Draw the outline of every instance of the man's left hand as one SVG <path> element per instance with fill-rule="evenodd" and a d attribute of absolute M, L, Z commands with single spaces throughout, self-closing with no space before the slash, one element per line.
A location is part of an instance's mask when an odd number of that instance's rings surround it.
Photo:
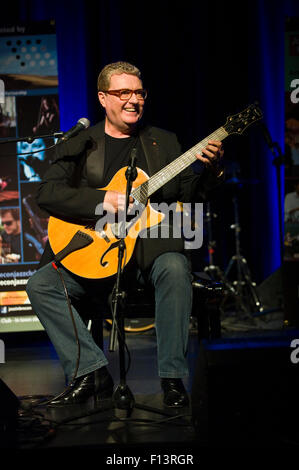
<path fill-rule="evenodd" d="M 202 154 L 196 154 L 196 158 L 201 161 L 208 167 L 218 167 L 221 165 L 221 161 L 223 157 L 224 152 L 222 143 L 223 142 L 214 140 L 209 140 L 206 148 L 202 150 Z"/>

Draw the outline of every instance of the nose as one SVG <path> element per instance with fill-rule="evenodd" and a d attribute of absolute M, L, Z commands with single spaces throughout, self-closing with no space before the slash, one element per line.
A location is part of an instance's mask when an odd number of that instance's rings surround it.
<path fill-rule="evenodd" d="M 130 96 L 129 102 L 137 104 L 135 103 L 138 103 L 138 100 L 136 95 L 135 92 L 133 92 L 131 98 Z"/>

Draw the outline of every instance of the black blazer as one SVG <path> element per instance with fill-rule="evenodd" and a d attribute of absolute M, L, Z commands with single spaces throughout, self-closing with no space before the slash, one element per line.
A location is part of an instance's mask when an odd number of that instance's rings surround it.
<path fill-rule="evenodd" d="M 45 174 L 37 192 L 37 204 L 52 216 L 84 222 L 96 221 L 95 207 L 104 200 L 105 192 L 97 189 L 103 187 L 104 159 L 105 151 L 104 120 L 96 125 L 81 132 L 75 137 L 64 143 L 57 145 L 56 159 Z M 200 202 L 204 200 L 206 191 L 218 184 L 222 179 L 215 176 L 212 171 L 204 168 L 201 174 L 195 175 L 190 166 L 157 191 L 151 198 L 152 202 L 162 202 L 170 203 L 178 201 L 185 202 Z M 139 129 L 139 136 L 147 162 L 150 177 L 181 154 L 181 148 L 175 134 L 152 126 L 146 126 Z M 138 264 L 143 269 L 148 268 L 157 255 L 167 251 L 183 251 L 184 244 L 182 239 L 158 239 L 152 240 L 148 239 L 138 239 L 135 252 Z M 53 255 L 48 244 L 42 257 L 40 266 L 53 259 Z"/>

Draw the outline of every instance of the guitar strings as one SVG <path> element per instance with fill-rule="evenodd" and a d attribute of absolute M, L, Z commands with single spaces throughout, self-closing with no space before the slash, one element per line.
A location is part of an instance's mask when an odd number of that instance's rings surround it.
<path fill-rule="evenodd" d="M 142 202 L 140 198 L 146 201 L 147 198 L 163 185 L 165 184 L 196 160 L 195 154 L 203 150 L 207 145 L 209 140 L 224 140 L 229 135 L 222 126 L 207 137 L 187 151 L 165 167 L 154 175 L 148 180 L 143 183 L 132 192 L 133 197 Z"/>
<path fill-rule="evenodd" d="M 209 140 L 217 139 L 221 141 L 225 139 L 231 133 L 224 128 L 225 125 L 227 129 L 230 122 L 228 118 L 226 123 L 207 137 L 158 172 L 146 181 L 132 191 L 132 194 L 137 200 L 145 205 L 147 198 L 163 185 L 190 165 L 196 160 L 195 153 L 201 152 L 208 143 Z M 230 120 L 236 116 L 243 119 L 247 117 L 250 121 L 245 122 L 246 126 L 259 119 L 263 116 L 260 110 L 259 112 L 254 108 L 255 116 L 250 116 L 250 111 L 252 112 L 253 104 L 242 112 L 232 116 Z"/>
<path fill-rule="evenodd" d="M 148 197 L 160 187 L 162 182 L 163 185 L 186 168 L 192 163 L 196 160 L 195 154 L 202 150 L 207 144 L 209 140 L 218 139 L 222 140 L 229 134 L 222 128 L 221 128 L 211 134 L 168 165 L 157 173 L 149 180 L 149 184 Z M 164 173 L 168 175 L 164 177 Z"/>

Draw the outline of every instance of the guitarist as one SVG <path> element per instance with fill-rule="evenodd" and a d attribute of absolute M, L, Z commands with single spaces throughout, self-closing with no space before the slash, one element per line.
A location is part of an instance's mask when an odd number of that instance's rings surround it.
<path fill-rule="evenodd" d="M 117 171 L 127 165 L 133 147 L 137 148 L 137 166 L 151 176 L 182 154 L 177 138 L 173 133 L 154 127 L 140 125 L 147 94 L 143 87 L 140 71 L 134 66 L 125 62 L 117 62 L 105 66 L 98 77 L 98 99 L 105 112 L 105 120 L 79 134 L 68 141 L 57 146 L 57 158 L 46 173 L 37 193 L 37 202 L 41 208 L 57 218 L 75 218 L 83 223 L 97 220 L 95 209 L 100 202 L 107 211 L 115 213 L 125 208 L 125 195 L 117 191 L 97 189 L 106 187 Z M 106 367 L 108 362 L 102 350 L 95 344 L 80 315 L 77 301 L 92 292 L 100 298 L 107 290 L 108 280 L 90 280 L 74 275 L 64 268 L 60 267 L 69 294 L 80 343 L 80 361 L 75 378 L 77 350 L 73 327 L 62 284 L 56 271 L 50 262 L 53 257 L 48 244 L 43 256 L 40 269 L 28 280 L 27 292 L 33 308 L 48 334 L 58 354 L 67 379 L 70 385 L 58 398 L 52 400 L 51 406 L 82 403 L 92 396 L 103 398 L 113 396 L 113 380 Z M 188 367 L 186 358 L 192 297 L 191 273 L 189 264 L 183 252 L 183 241 L 176 239 L 171 240 L 143 239 L 137 239 L 135 254 L 138 280 L 151 284 L 155 291 L 156 313 L 155 321 L 158 352 L 158 371 L 164 396 L 164 405 L 171 407 L 180 407 L 188 405 L 188 396 L 181 379 L 188 376 Z M 210 141 L 198 159 L 204 163 L 201 175 L 195 175 L 190 167 L 183 171 L 159 190 L 151 200 L 170 203 L 179 200 L 183 202 L 201 201 L 206 191 L 224 180 L 221 161 L 223 154 L 221 141 Z"/>

